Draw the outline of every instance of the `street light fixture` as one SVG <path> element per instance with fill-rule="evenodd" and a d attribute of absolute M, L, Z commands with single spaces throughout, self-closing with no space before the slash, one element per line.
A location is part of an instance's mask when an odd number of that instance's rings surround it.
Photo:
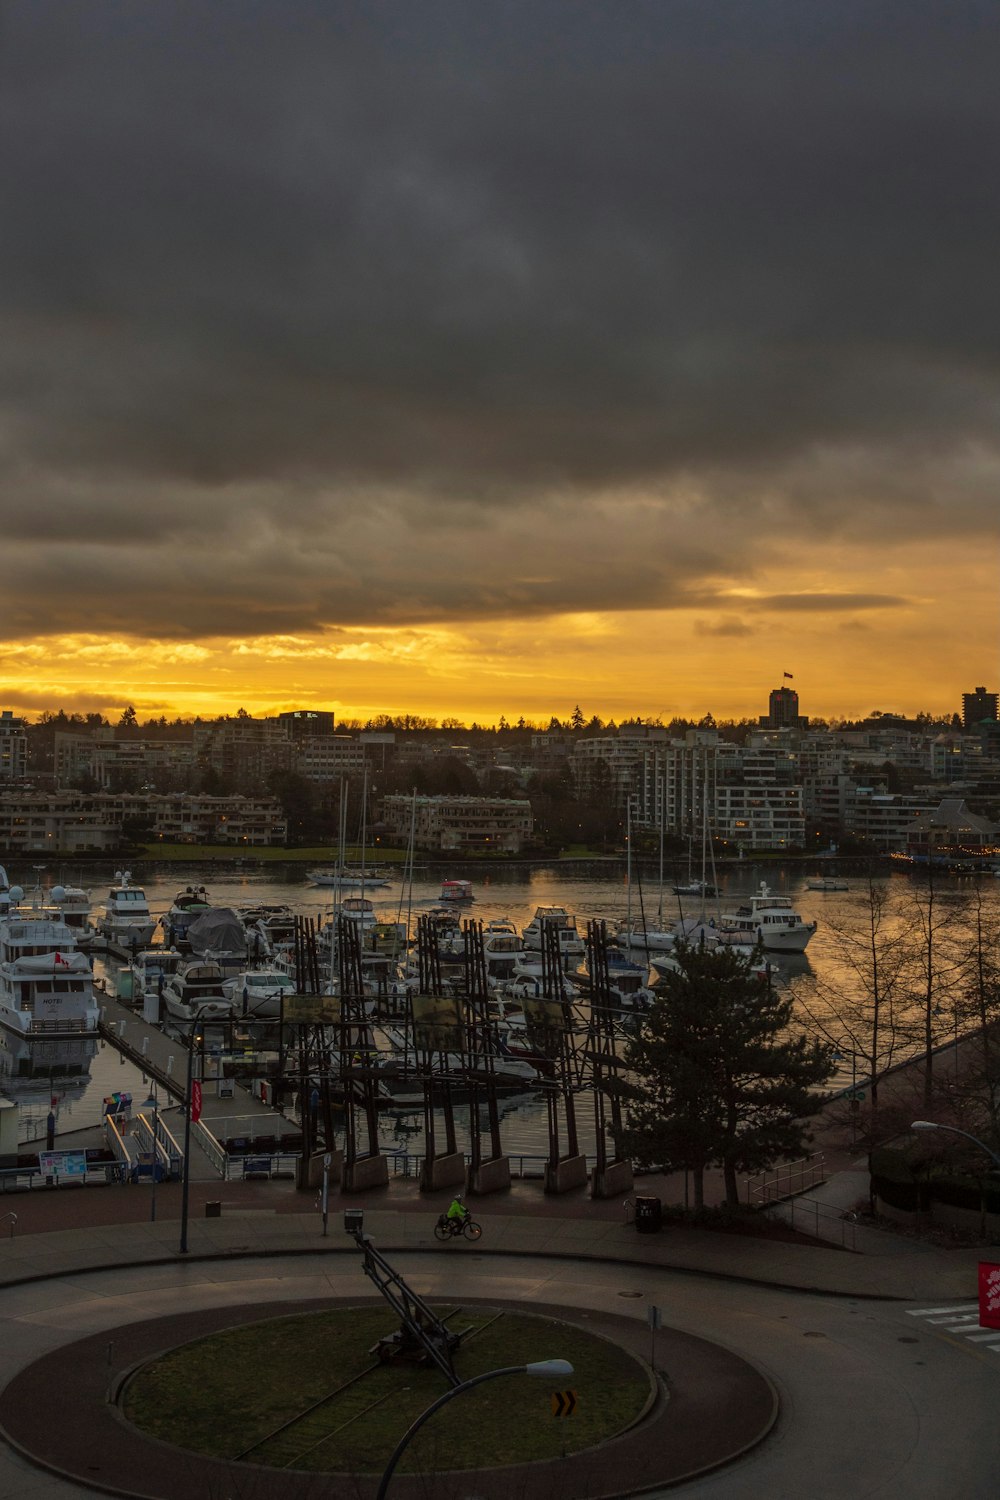
<path fill-rule="evenodd" d="M 143 1109 L 152 1111 L 152 1157 L 151 1180 L 150 1222 L 156 1222 L 156 1190 L 158 1170 L 158 1139 L 159 1107 L 155 1084 L 151 1084 L 149 1095 L 143 1105 Z"/>
<path fill-rule="evenodd" d="M 204 1014 L 208 1011 L 217 1007 L 218 1002 L 214 1000 L 199 1007 L 192 1018 L 188 1040 L 188 1056 L 184 1111 L 185 1115 L 182 1173 L 181 1218 L 179 1253 L 188 1254 L 188 1237 L 192 1094 L 195 1034 Z"/>
<path fill-rule="evenodd" d="M 966 1131 L 957 1127 L 927 1120 L 916 1120 L 911 1123 L 911 1129 L 917 1131 L 945 1131 L 959 1135 L 972 1142 L 991 1158 L 995 1165 L 995 1169 L 1000 1169 L 1000 1156 L 977 1137 Z"/>
<path fill-rule="evenodd" d="M 384 1500 L 394 1471 L 403 1453 L 420 1428 L 442 1407 L 457 1396 L 488 1380 L 510 1375 L 524 1374 L 538 1378 L 561 1379 L 573 1374 L 573 1365 L 564 1359 L 553 1359 L 510 1367 L 505 1367 L 485 1372 L 460 1383 L 447 1391 L 418 1417 L 404 1434 L 390 1458 L 381 1479 L 375 1500 Z"/>

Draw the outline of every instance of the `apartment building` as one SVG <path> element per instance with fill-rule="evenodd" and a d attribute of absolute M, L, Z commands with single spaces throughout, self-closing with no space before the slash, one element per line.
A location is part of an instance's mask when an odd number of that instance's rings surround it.
<path fill-rule="evenodd" d="M 408 839 L 412 824 L 416 848 L 445 852 L 488 852 L 519 853 L 534 831 L 530 801 L 522 799 L 438 795 L 416 797 L 390 794 L 380 801 L 377 817 L 391 837 L 401 842 Z"/>
<path fill-rule="evenodd" d="M 185 784 L 190 778 L 196 763 L 192 736 L 180 740 L 164 740 L 148 738 L 117 738 L 114 728 L 104 727 L 85 734 L 58 730 L 54 736 L 53 764 L 56 788 L 67 787 L 88 777 L 103 790 L 117 790 L 124 786 L 137 790 L 149 784 L 161 790 L 171 783 Z"/>
<path fill-rule="evenodd" d="M 141 823 L 148 827 L 153 838 L 166 842 L 217 843 L 248 847 L 285 843 L 288 827 L 279 805 L 272 798 L 235 796 L 219 797 L 186 794 L 126 794 L 0 791 L 0 843 L 11 853 L 67 854 L 118 849 L 124 841 L 126 825 Z"/>
<path fill-rule="evenodd" d="M 15 715 L 9 710 L 3 710 L 0 714 L 0 784 L 10 784 L 22 780 L 26 774 L 27 760 L 27 739 L 25 721 Z"/>

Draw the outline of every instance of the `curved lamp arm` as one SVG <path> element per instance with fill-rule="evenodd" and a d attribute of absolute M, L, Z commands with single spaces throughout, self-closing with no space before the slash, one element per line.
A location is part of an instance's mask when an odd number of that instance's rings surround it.
<path fill-rule="evenodd" d="M 455 1397 L 486 1381 L 508 1375 L 526 1374 L 540 1378 L 560 1378 L 573 1374 L 573 1366 L 567 1360 L 555 1359 L 531 1364 L 500 1368 L 479 1374 L 449 1389 L 416 1418 L 400 1440 L 386 1465 L 375 1500 L 384 1500 L 394 1471 L 403 1453 L 415 1435 L 436 1412 Z"/>
<path fill-rule="evenodd" d="M 960 1128 L 926 1120 L 916 1120 L 911 1123 L 911 1129 L 918 1131 L 935 1131 L 942 1130 L 962 1136 L 977 1145 L 984 1153 L 990 1157 L 995 1165 L 995 1169 L 1000 1169 L 1000 1156 L 976 1136 Z"/>

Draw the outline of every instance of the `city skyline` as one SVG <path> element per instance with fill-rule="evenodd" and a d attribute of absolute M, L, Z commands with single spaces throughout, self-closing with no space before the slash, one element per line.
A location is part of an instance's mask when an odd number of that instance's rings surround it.
<path fill-rule="evenodd" d="M 996 683 L 1000 649 L 997 528 L 996 180 L 1000 108 L 981 18 L 960 6 L 721 2 L 572 7 L 549 0 L 514 0 L 500 11 L 437 0 L 376 7 L 218 0 L 210 7 L 13 0 L 5 7 L 0 104 L 8 149 L 0 271 L 0 513 L 5 549 L 0 703 L 32 719 L 45 709 L 170 717 L 331 707 L 340 720 L 403 712 L 467 722 L 567 717 L 577 703 L 604 718 L 756 718 L 789 672 L 810 718 L 956 712 L 973 683 Z"/>

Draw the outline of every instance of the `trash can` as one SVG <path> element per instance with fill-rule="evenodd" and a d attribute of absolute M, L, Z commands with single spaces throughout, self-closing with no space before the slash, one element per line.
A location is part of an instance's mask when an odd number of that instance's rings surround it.
<path fill-rule="evenodd" d="M 637 1231 L 641 1233 L 656 1233 L 662 1228 L 662 1206 L 660 1198 L 648 1196 L 636 1196 L 635 1201 L 634 1221 Z"/>
<path fill-rule="evenodd" d="M 205 1204 L 205 1218 L 220 1218 L 222 1206 L 221 1201 L 207 1201 Z"/>

